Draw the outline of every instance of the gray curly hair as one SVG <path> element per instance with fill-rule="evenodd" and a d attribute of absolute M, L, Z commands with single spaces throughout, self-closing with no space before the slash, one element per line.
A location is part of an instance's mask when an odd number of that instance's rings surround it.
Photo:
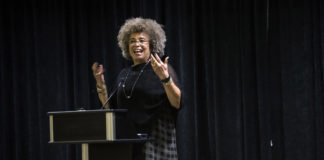
<path fill-rule="evenodd" d="M 118 44 L 122 51 L 122 56 L 128 60 L 132 60 L 132 59 L 129 52 L 129 42 L 130 36 L 132 33 L 136 33 L 143 32 L 149 35 L 149 41 L 150 49 L 151 53 L 157 53 L 160 57 L 164 55 L 164 51 L 166 39 L 165 33 L 163 29 L 162 30 L 162 25 L 157 23 L 155 20 L 149 19 L 145 19 L 138 17 L 140 18 L 135 18 L 127 19 L 123 26 L 122 25 L 120 29 L 117 37 L 118 41 Z"/>

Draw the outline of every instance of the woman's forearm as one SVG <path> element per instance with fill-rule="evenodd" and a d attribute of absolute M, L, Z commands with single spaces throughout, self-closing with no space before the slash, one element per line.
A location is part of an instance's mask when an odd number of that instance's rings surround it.
<path fill-rule="evenodd" d="M 167 83 L 163 83 L 164 88 L 166 92 L 168 99 L 171 105 L 177 109 L 180 109 L 181 93 L 181 91 L 178 87 L 172 80 L 172 77 Z"/>
<path fill-rule="evenodd" d="M 104 84 L 98 85 L 97 83 L 97 91 L 99 98 L 100 101 L 103 106 L 104 104 L 108 98 L 108 94 L 107 92 L 106 85 Z M 107 104 L 103 107 L 107 109 L 111 108 L 110 107 L 109 104 Z"/>

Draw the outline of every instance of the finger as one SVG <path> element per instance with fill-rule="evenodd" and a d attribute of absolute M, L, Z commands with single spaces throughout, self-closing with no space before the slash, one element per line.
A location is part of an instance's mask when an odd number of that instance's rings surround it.
<path fill-rule="evenodd" d="M 169 57 L 166 57 L 164 61 L 165 66 L 167 64 L 168 64 Z"/>
<path fill-rule="evenodd" d="M 94 64 L 93 62 L 92 69 L 94 72 L 97 68 L 98 67 L 98 63 L 96 61 Z"/>
<path fill-rule="evenodd" d="M 104 71 L 103 65 L 100 64 L 98 68 L 99 75 L 100 73 L 101 75 Z"/>
<path fill-rule="evenodd" d="M 155 54 L 151 54 L 151 59 L 152 57 L 153 62 L 157 62 L 157 60 L 155 56 L 153 55 Z"/>
<path fill-rule="evenodd" d="M 151 56 L 152 61 L 151 62 L 152 67 L 154 67 L 157 63 L 157 61 L 154 56 Z"/>
<path fill-rule="evenodd" d="M 155 55 L 154 55 L 158 63 L 162 64 L 163 63 L 158 55 L 155 53 Z"/>

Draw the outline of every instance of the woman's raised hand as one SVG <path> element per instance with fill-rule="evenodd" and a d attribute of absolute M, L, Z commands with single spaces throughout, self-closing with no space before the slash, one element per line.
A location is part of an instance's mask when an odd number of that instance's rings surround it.
<path fill-rule="evenodd" d="M 104 76 L 103 72 L 104 73 L 103 65 L 100 64 L 100 65 L 96 62 L 92 65 L 92 69 L 95 80 L 96 78 L 97 84 L 97 85 L 101 85 L 105 83 Z"/>
<path fill-rule="evenodd" d="M 164 63 L 157 54 L 151 54 L 151 64 L 153 69 L 156 74 L 160 79 L 161 80 L 169 77 L 168 66 L 168 61 L 169 57 L 166 57 L 164 61 Z"/>

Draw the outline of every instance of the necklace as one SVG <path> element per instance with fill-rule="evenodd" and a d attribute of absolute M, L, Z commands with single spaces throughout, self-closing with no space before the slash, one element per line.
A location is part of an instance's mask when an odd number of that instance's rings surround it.
<path fill-rule="evenodd" d="M 132 87 L 129 95 L 127 95 L 125 90 L 126 86 L 125 84 L 128 76 L 131 70 L 131 69 L 129 70 L 126 76 L 122 86 L 123 87 L 123 91 L 126 98 L 129 99 L 132 97 L 133 91 L 136 84 L 143 72 L 145 68 L 148 64 L 150 61 L 150 59 L 143 67 L 137 77 Z"/>

